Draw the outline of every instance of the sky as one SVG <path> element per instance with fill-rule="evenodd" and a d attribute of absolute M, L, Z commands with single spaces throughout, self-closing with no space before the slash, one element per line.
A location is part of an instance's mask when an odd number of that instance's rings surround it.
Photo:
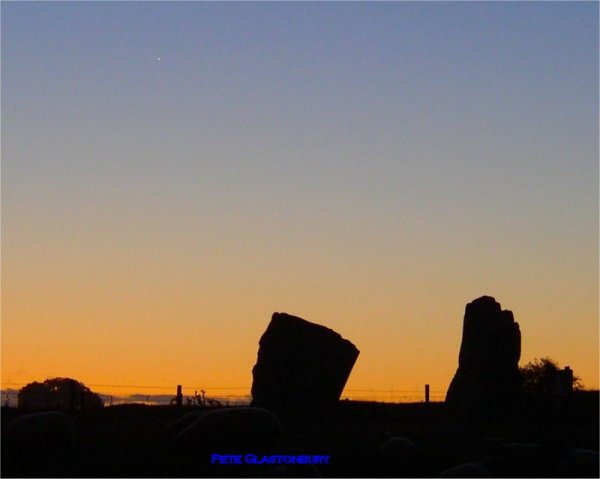
<path fill-rule="evenodd" d="M 522 332 L 521 365 L 544 356 L 571 367 L 587 388 L 598 388 L 598 127 L 598 4 L 594 2 L 386 2 L 380 3 L 2 2 L 2 295 L 2 386 L 67 375 L 88 384 L 225 387 L 250 387 L 259 341 L 273 312 L 287 312 L 334 329 L 361 350 L 346 389 L 431 390 L 445 392 L 457 367 L 465 304 L 487 294 L 513 312 Z"/>

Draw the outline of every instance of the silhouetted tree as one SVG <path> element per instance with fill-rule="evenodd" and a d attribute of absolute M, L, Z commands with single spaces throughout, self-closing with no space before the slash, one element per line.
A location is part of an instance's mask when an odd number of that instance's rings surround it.
<path fill-rule="evenodd" d="M 23 408 L 53 410 L 79 410 L 83 409 L 88 410 L 103 407 L 104 403 L 101 397 L 92 391 L 82 383 L 70 378 L 54 378 L 45 380 L 43 383 L 35 382 L 29 383 L 20 390 L 18 394 L 18 407 Z"/>
<path fill-rule="evenodd" d="M 541 411 L 550 411 L 559 412 L 567 410 L 571 401 L 572 393 L 575 390 L 582 390 L 583 386 L 580 378 L 576 377 L 569 368 L 561 369 L 555 361 L 549 358 L 536 359 L 520 368 L 524 398 L 532 406 L 541 408 Z"/>
<path fill-rule="evenodd" d="M 558 363 L 549 358 L 543 358 L 539 359 L 535 358 L 534 360 L 521 367 L 520 371 L 522 378 L 522 386 L 525 393 L 528 397 L 544 396 L 551 395 L 560 370 Z M 573 376 L 573 390 L 579 390 L 584 389 L 580 377 Z"/>

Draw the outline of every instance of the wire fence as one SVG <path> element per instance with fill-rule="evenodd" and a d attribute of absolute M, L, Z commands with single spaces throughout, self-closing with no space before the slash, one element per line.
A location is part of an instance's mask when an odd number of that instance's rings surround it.
<path fill-rule="evenodd" d="M 127 385 L 103 384 L 86 384 L 92 391 L 101 397 L 105 405 L 132 404 L 166 405 L 174 404 L 177 392 L 177 386 Z M 252 399 L 250 386 L 200 386 L 182 385 L 183 399 L 183 404 L 193 404 L 200 399 L 217 401 L 224 405 L 248 405 Z M 393 403 L 417 403 L 426 401 L 426 390 L 400 390 L 392 389 L 344 389 L 340 399 Z M 18 392 L 26 383 L 2 383 L 0 392 L 2 405 L 16 407 L 18 403 Z M 432 390 L 428 392 L 429 402 L 444 401 L 446 391 Z"/>

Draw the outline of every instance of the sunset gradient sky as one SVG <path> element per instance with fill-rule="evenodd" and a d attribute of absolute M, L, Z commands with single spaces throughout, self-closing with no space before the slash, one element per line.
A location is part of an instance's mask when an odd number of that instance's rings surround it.
<path fill-rule="evenodd" d="M 446 389 L 456 369 L 465 304 L 486 293 L 514 312 L 523 335 L 521 364 L 544 355 L 572 368 L 588 388 L 598 388 L 598 2 L 292 3 L 2 2 L 2 383 L 21 383 L 65 375 L 90 384 L 250 386 L 260 337 L 274 311 L 287 312 L 327 326 L 354 342 L 361 352 L 347 388 Z"/>

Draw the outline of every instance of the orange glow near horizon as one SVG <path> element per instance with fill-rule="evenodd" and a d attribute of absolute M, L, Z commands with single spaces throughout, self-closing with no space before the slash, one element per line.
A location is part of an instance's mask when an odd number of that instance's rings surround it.
<path fill-rule="evenodd" d="M 535 357 L 551 357 L 562 366 L 570 365 L 588 389 L 598 389 L 598 365 L 590 346 L 578 348 L 577 320 L 583 325 L 593 323 L 594 308 L 575 310 L 582 298 L 573 298 L 572 305 L 557 297 L 552 301 L 498 288 L 500 295 L 490 290 L 466 293 L 465 285 L 449 284 L 444 294 L 425 294 L 431 286 L 416 280 L 412 291 L 403 293 L 407 285 L 384 275 L 379 282 L 346 280 L 342 283 L 323 278 L 294 277 L 285 282 L 259 283 L 261 287 L 278 295 L 280 307 L 272 308 L 270 298 L 260 295 L 257 284 L 239 281 L 234 273 L 223 279 L 230 287 L 209 289 L 206 284 L 193 289 L 188 283 L 177 284 L 158 277 L 146 264 L 142 271 L 148 280 L 126 293 L 134 280 L 124 271 L 118 271 L 66 288 L 41 276 L 38 283 L 32 280 L 20 291 L 14 287 L 14 277 L 5 282 L 3 296 L 2 383 L 25 383 L 57 376 L 71 377 L 92 385 L 158 386 L 174 390 L 176 383 L 204 390 L 215 396 L 219 388 L 250 388 L 259 340 L 274 310 L 287 312 L 334 329 L 355 344 L 361 352 L 345 389 L 396 391 L 396 396 L 420 394 L 426 382 L 436 394 L 444 393 L 457 367 L 465 303 L 483 294 L 494 295 L 504 309 L 512 309 L 523 333 L 521 366 Z M 343 397 L 366 397 L 366 393 L 346 392 Z M 391 400 L 391 394 L 374 395 L 380 400 Z M 98 388 L 98 392 L 119 393 L 116 389 Z M 563 319 L 568 313 L 572 319 L 565 328 Z M 127 392 L 142 392 L 128 387 Z"/>

